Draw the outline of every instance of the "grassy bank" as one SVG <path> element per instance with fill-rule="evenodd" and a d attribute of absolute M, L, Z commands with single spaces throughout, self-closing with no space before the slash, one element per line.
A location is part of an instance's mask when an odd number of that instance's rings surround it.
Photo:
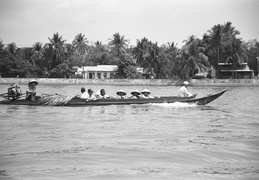
<path fill-rule="evenodd" d="M 67 79 L 41 78 L 37 78 L 39 79 L 35 79 L 41 84 L 65 84 L 63 85 L 70 84 L 76 84 L 81 85 L 79 84 L 100 85 L 151 85 L 158 86 L 156 85 L 165 86 L 178 86 L 183 84 L 183 80 L 179 80 L 175 79 L 174 80 L 160 79 L 102 79 L 104 80 L 98 79 Z M 190 84 L 196 86 L 259 86 L 259 79 L 191 79 L 193 80 L 189 80 Z M 10 84 L 14 82 L 21 84 L 28 84 L 28 82 L 32 79 L 28 78 L 0 78 L 0 84 Z"/>

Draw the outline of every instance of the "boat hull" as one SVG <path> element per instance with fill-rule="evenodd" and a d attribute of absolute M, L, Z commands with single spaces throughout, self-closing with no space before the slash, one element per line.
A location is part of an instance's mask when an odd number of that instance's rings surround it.
<path fill-rule="evenodd" d="M 67 102 L 65 103 L 55 103 L 57 104 L 49 103 L 42 103 L 40 96 L 36 101 L 31 101 L 23 99 L 20 99 L 12 101 L 8 100 L 0 101 L 0 104 L 13 105 L 24 105 L 41 106 L 46 105 L 65 106 L 69 106 L 73 107 L 78 106 L 98 106 L 115 105 L 119 105 L 140 104 L 161 103 L 172 103 L 176 102 L 191 103 L 200 105 L 204 105 L 207 104 L 216 99 L 223 94 L 226 90 L 201 98 L 196 98 L 195 99 L 196 95 L 189 97 L 168 96 L 164 96 L 147 99 L 142 98 L 138 99 L 117 99 L 113 98 L 109 99 L 102 99 L 92 100 L 86 101 L 86 100 L 74 97 Z"/>

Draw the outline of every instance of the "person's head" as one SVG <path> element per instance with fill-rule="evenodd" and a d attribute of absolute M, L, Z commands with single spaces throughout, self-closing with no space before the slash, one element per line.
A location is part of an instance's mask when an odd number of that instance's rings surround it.
<path fill-rule="evenodd" d="M 184 83 L 184 86 L 187 86 L 189 84 L 188 81 L 184 81 L 183 85 Z"/>
<path fill-rule="evenodd" d="M 88 89 L 88 94 L 91 95 L 93 94 L 93 90 L 92 89 Z"/>
<path fill-rule="evenodd" d="M 103 97 L 106 93 L 104 89 L 101 89 L 100 92 L 100 93 Z"/>
<path fill-rule="evenodd" d="M 126 94 L 126 92 L 122 90 L 119 90 L 116 94 L 119 96 L 125 96 Z"/>
<path fill-rule="evenodd" d="M 135 90 L 130 93 L 134 96 L 139 96 L 140 94 L 141 93 L 137 90 Z"/>
<path fill-rule="evenodd" d="M 38 85 L 38 82 L 35 80 L 31 80 L 28 84 L 28 86 L 33 86 L 33 87 Z"/>
<path fill-rule="evenodd" d="M 149 96 L 150 93 L 151 95 L 151 93 L 148 89 L 144 89 L 141 93 L 142 94 L 145 96 Z"/>
<path fill-rule="evenodd" d="M 83 86 L 81 89 L 81 93 L 84 93 L 85 92 L 85 88 Z"/>
<path fill-rule="evenodd" d="M 12 83 L 10 86 L 10 87 L 17 88 L 20 86 L 16 83 Z"/>

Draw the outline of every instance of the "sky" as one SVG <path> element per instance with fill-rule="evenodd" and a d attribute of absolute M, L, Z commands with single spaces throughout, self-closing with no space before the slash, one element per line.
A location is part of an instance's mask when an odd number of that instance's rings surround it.
<path fill-rule="evenodd" d="M 179 48 L 183 45 L 183 41 L 192 35 L 200 38 L 215 25 L 230 22 L 240 33 L 239 37 L 246 41 L 253 39 L 259 39 L 259 0 L 0 0 L 0 39 L 5 45 L 14 42 L 19 47 L 30 47 L 36 42 L 49 43 L 48 38 L 52 38 L 53 34 L 58 32 L 67 43 L 71 43 L 77 34 L 82 33 L 91 44 L 99 40 L 104 44 L 108 44 L 109 40 L 113 37 L 113 34 L 118 33 L 128 39 L 130 45 L 136 45 L 136 41 L 145 37 L 152 42 L 156 42 L 160 45 L 175 42 Z"/>

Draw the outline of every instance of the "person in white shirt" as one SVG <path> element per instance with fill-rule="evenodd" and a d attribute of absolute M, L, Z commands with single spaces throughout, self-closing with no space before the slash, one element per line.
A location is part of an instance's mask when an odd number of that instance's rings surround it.
<path fill-rule="evenodd" d="M 94 91 L 92 89 L 88 89 L 88 93 L 86 99 L 89 100 L 95 100 L 96 98 L 93 94 Z"/>
<path fill-rule="evenodd" d="M 192 96 L 192 94 L 188 92 L 186 88 L 189 83 L 187 82 L 189 81 L 184 81 L 184 83 L 182 84 L 184 84 L 179 90 L 179 95 L 177 96 L 184 97 L 188 97 Z"/>
<path fill-rule="evenodd" d="M 87 99 L 88 95 L 87 92 L 86 92 L 84 87 L 81 88 L 81 93 L 82 93 L 80 97 L 82 99 Z"/>
<path fill-rule="evenodd" d="M 99 99 L 106 99 L 111 97 L 107 95 L 106 94 L 106 93 L 104 89 L 101 89 L 97 91 L 95 95 L 96 98 Z"/>

